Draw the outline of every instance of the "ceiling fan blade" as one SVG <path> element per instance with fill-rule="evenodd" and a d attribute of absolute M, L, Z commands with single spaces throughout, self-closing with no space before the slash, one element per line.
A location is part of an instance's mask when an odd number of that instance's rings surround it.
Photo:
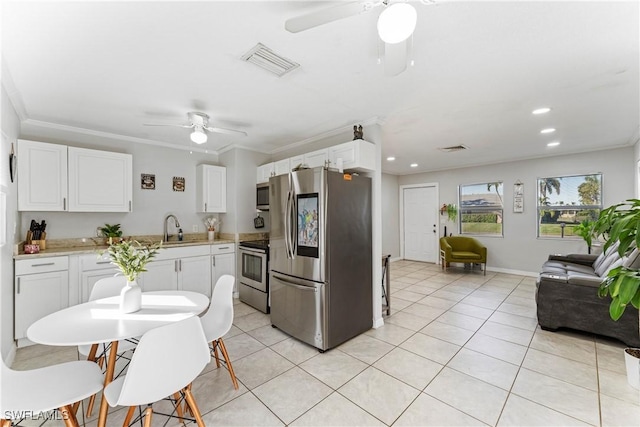
<path fill-rule="evenodd" d="M 396 76 L 405 71 L 407 67 L 408 49 L 408 39 L 400 43 L 392 44 L 384 43 L 384 61 L 385 75 L 390 76 Z"/>
<path fill-rule="evenodd" d="M 168 126 L 186 128 L 191 128 L 195 125 L 189 125 L 171 124 L 153 124 L 145 123 L 144 126 Z"/>
<path fill-rule="evenodd" d="M 212 132 L 225 134 L 232 135 L 243 136 L 247 136 L 247 133 L 242 131 L 228 129 L 215 127 L 205 127 L 206 130 Z"/>
<path fill-rule="evenodd" d="M 285 29 L 292 33 L 296 33 L 302 31 L 334 21 L 362 13 L 370 9 L 377 4 L 371 4 L 374 2 L 355 1 L 338 5 L 289 19 L 285 23 Z"/>

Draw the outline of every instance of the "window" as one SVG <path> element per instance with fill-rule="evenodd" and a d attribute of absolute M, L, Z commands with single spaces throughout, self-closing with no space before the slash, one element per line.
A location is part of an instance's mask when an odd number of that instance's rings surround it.
<path fill-rule="evenodd" d="M 460 222 L 461 234 L 492 235 L 502 236 L 503 232 L 502 222 L 503 218 L 503 182 L 491 182 L 485 183 L 459 186 Z"/>
<path fill-rule="evenodd" d="M 581 175 L 558 177 L 539 178 L 537 182 L 538 202 L 538 237 L 553 238 L 581 238 L 573 234 L 574 227 L 585 220 L 593 221 L 597 219 L 602 208 L 602 174 L 592 174 L 590 175 Z"/>

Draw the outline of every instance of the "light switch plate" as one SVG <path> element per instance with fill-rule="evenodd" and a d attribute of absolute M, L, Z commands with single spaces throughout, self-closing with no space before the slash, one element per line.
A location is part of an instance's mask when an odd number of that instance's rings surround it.
<path fill-rule="evenodd" d="M 199 230 L 199 226 L 196 224 L 192 226 L 192 232 L 198 232 Z"/>

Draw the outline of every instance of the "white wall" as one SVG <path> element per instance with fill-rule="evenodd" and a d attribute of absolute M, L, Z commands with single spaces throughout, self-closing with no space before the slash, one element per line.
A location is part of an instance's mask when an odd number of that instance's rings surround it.
<path fill-rule="evenodd" d="M 389 174 L 382 174 L 382 198 L 382 254 L 391 254 L 392 259 L 400 257 L 400 242 L 399 219 L 399 191 L 398 176 Z"/>
<path fill-rule="evenodd" d="M 431 182 L 439 183 L 440 204 L 454 202 L 457 198 L 458 185 L 463 184 L 502 181 L 504 185 L 504 237 L 477 237 L 488 248 L 488 267 L 497 269 L 536 273 L 542 263 L 550 253 L 586 252 L 586 244 L 581 240 L 537 239 L 536 190 L 537 178 L 542 177 L 587 174 L 599 172 L 603 173 L 603 203 L 605 207 L 632 197 L 634 192 L 634 146 L 625 148 L 513 162 L 507 163 L 402 176 L 398 177 L 398 185 L 404 185 Z M 513 213 L 513 184 L 519 180 L 524 184 L 524 213 Z"/>
<path fill-rule="evenodd" d="M 238 148 L 234 148 L 220 155 L 220 163 L 227 167 L 227 213 L 221 216 L 222 222 L 222 231 L 226 233 L 260 233 L 269 231 L 269 213 L 260 213 L 265 219 L 265 228 L 255 229 L 253 220 L 256 215 L 256 190 L 257 166 L 270 162 L 271 155 Z"/>
<path fill-rule="evenodd" d="M 1 87 L 1 137 L 0 150 L 2 160 L 0 164 L 0 191 L 6 195 L 6 209 L 0 213 L 6 225 L 5 233 L 6 243 L 0 247 L 0 354 L 8 364 L 12 358 L 15 350 L 13 338 L 13 296 L 14 292 L 13 281 L 13 245 L 20 239 L 16 231 L 19 226 L 19 218 L 17 214 L 17 181 L 11 182 L 9 173 L 8 158 L 10 152 L 11 142 L 15 144 L 19 131 L 19 119 L 5 91 L 4 86 Z"/>
<path fill-rule="evenodd" d="M 20 235 L 24 237 L 31 219 L 41 220 L 45 219 L 47 223 L 47 235 L 48 239 L 87 237 L 95 236 L 97 227 L 107 223 L 120 223 L 125 235 L 163 234 L 163 219 L 169 212 L 176 215 L 185 233 L 191 233 L 194 225 L 198 226 L 199 232 L 205 233 L 203 219 L 208 215 L 195 213 L 196 166 L 200 164 L 219 164 L 217 155 L 178 150 L 169 148 L 65 131 L 23 125 L 20 138 L 80 147 L 133 154 L 133 210 L 129 213 L 83 213 L 61 212 L 21 212 L 22 228 Z M 140 177 L 141 173 L 156 174 L 156 190 L 141 190 L 140 185 Z M 185 192 L 175 192 L 171 189 L 173 176 L 185 178 Z M 168 231 L 173 232 L 173 221 Z"/>
<path fill-rule="evenodd" d="M 634 182 L 635 192 L 635 197 L 640 199 L 640 139 L 634 144 L 634 157 L 635 161 L 634 170 L 635 178 Z"/>

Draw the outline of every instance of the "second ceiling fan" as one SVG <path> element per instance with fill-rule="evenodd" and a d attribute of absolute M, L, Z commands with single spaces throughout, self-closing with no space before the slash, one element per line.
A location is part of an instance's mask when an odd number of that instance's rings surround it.
<path fill-rule="evenodd" d="M 379 0 L 381 1 L 356 1 L 348 2 L 302 15 L 285 21 L 285 29 L 290 32 L 295 33 L 313 28 L 331 22 L 367 12 L 380 6 L 384 6 L 377 21 L 377 28 L 379 37 L 384 44 L 385 61 L 385 74 L 392 76 L 398 75 L 406 69 L 408 53 L 411 45 L 411 37 L 415 29 L 417 21 L 417 13 L 414 7 L 406 1 Z M 435 0 L 420 0 L 425 4 L 434 4 Z"/>

